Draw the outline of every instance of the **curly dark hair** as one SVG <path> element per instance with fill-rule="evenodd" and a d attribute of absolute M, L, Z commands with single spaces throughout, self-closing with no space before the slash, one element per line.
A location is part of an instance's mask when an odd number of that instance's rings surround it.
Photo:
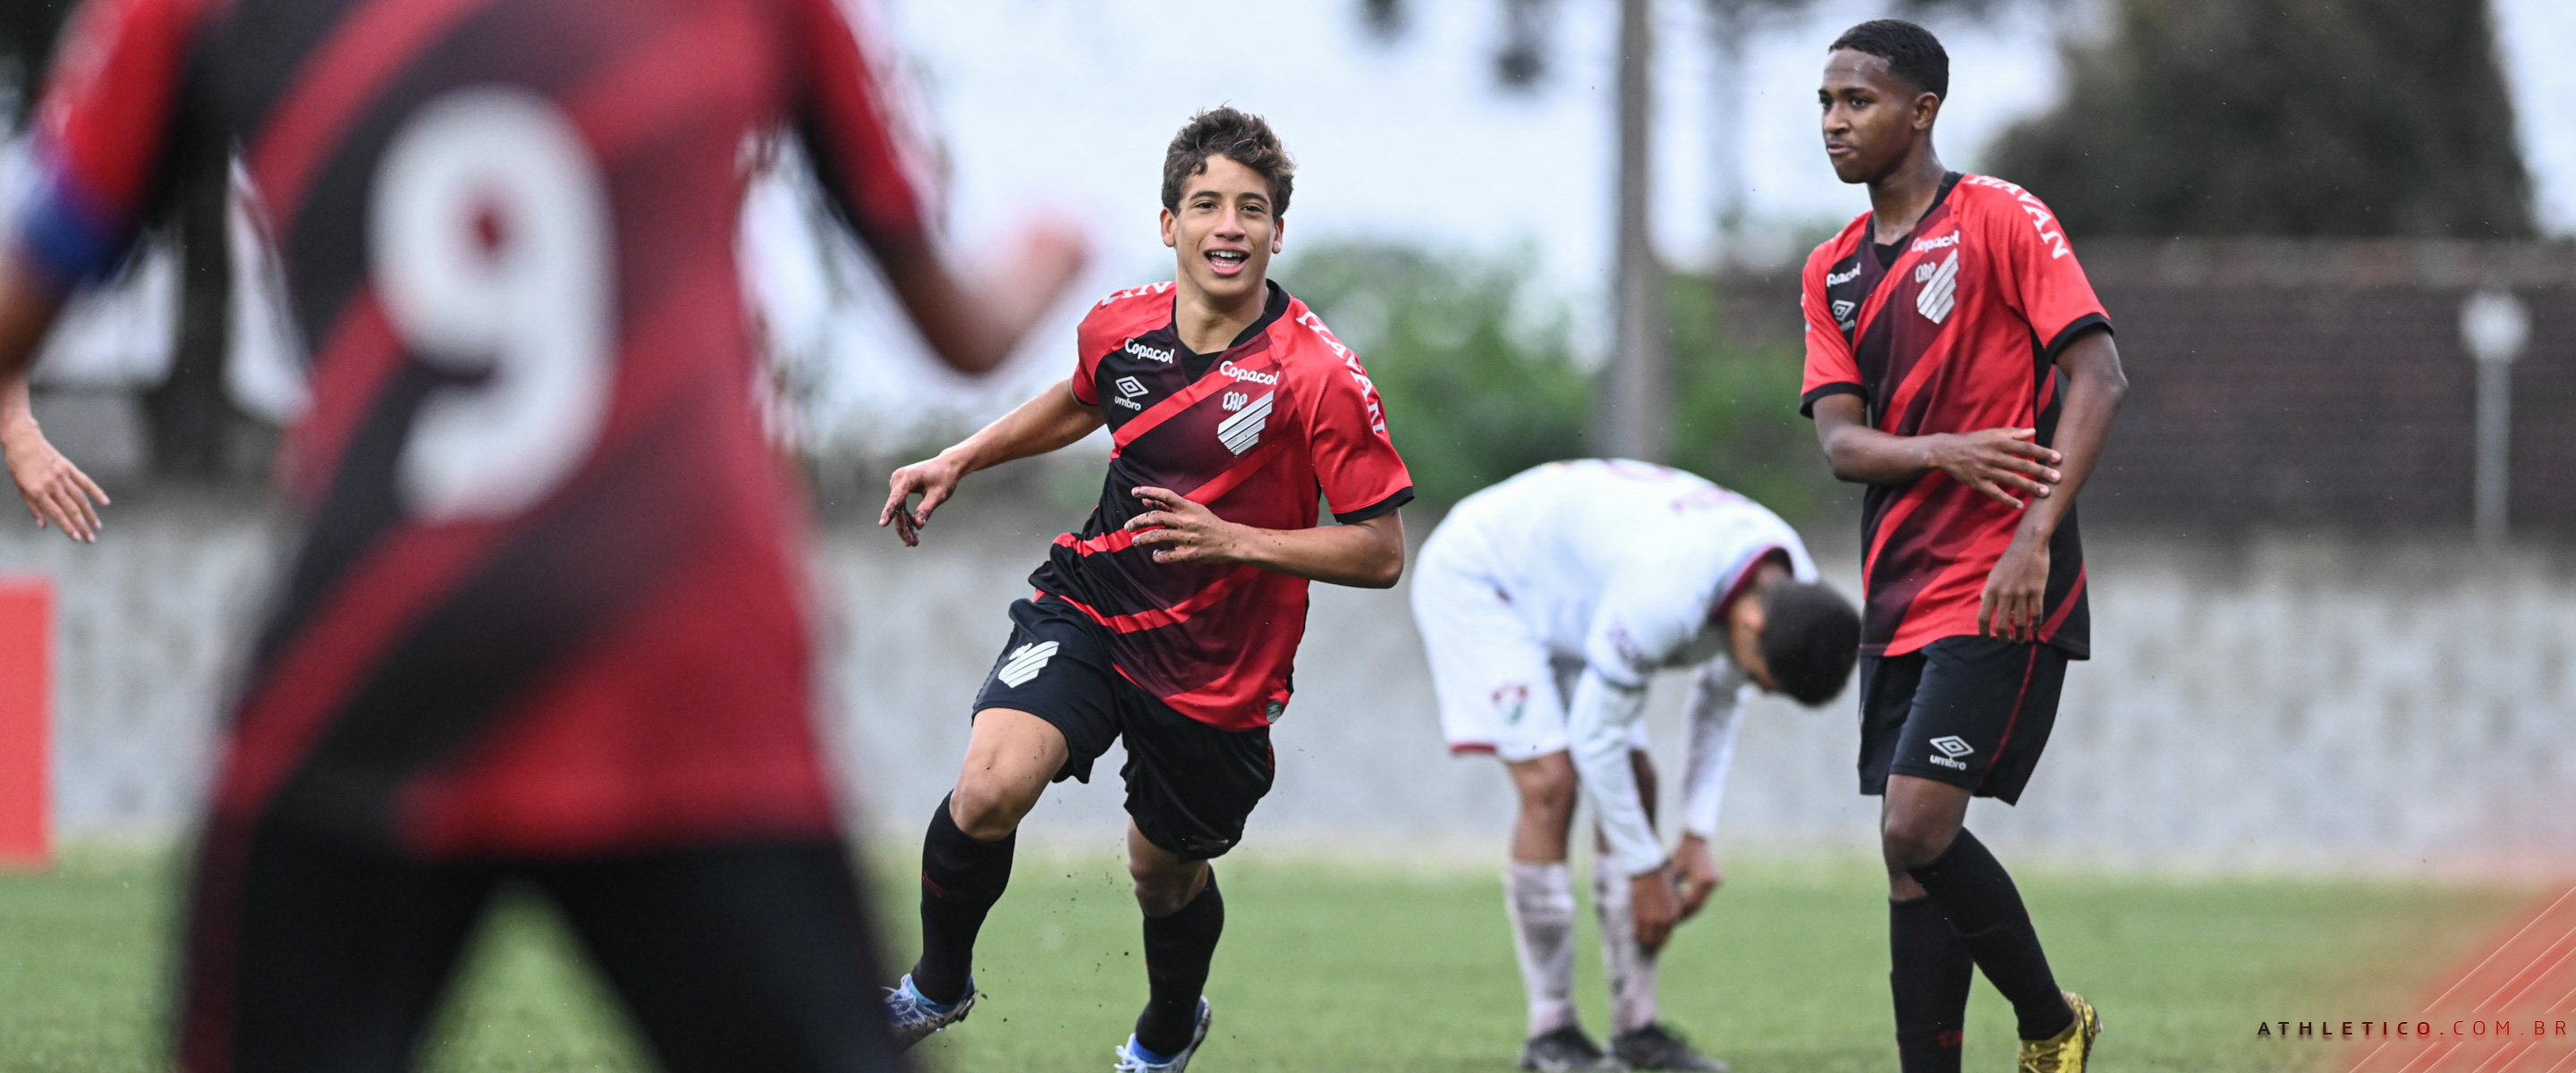
<path fill-rule="evenodd" d="M 1946 101 L 1949 84 L 1949 57 L 1937 37 L 1920 25 L 1899 19 L 1880 19 L 1859 23 L 1846 31 L 1829 47 L 1828 52 L 1849 49 L 1886 59 L 1892 74 L 1905 82 Z"/>
<path fill-rule="evenodd" d="M 1272 216 L 1283 217 L 1289 206 L 1296 165 L 1264 118 L 1246 113 L 1229 105 L 1199 112 L 1182 128 L 1169 145 L 1163 170 L 1161 197 L 1163 208 L 1177 211 L 1184 183 L 1189 177 L 1204 171 L 1209 157 L 1224 156 L 1262 175 L 1272 187 Z"/>
<path fill-rule="evenodd" d="M 1804 582 L 1782 579 L 1763 592 L 1765 623 L 1756 644 L 1780 691 L 1807 707 L 1821 706 L 1843 690 L 1857 659 L 1861 619 L 1852 605 L 1833 588 L 1820 582 Z"/>

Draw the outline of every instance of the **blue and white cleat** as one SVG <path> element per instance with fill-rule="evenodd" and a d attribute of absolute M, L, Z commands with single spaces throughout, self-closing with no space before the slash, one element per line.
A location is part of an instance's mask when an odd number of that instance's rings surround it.
<path fill-rule="evenodd" d="M 906 1051 L 928 1036 L 966 1018 L 979 996 L 970 978 L 966 993 L 954 1003 L 942 1004 L 932 1001 L 916 989 L 911 975 L 906 973 L 897 986 L 886 989 L 886 1011 L 892 1040 L 897 1054 Z"/>
<path fill-rule="evenodd" d="M 1212 1021 L 1212 1011 L 1208 1001 L 1203 996 L 1198 1004 L 1195 1027 L 1190 1043 L 1176 1054 L 1160 1061 L 1150 1061 L 1132 1034 L 1127 1042 L 1113 1050 L 1117 1061 L 1112 1073 L 1184 1073 L 1197 1049 L 1208 1035 Z"/>

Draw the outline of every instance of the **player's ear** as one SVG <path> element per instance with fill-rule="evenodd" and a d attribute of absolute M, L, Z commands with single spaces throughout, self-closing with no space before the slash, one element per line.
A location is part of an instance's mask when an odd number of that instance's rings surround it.
<path fill-rule="evenodd" d="M 1159 225 L 1162 243 L 1167 247 L 1177 248 L 1176 215 L 1170 208 L 1160 210 Z"/>
<path fill-rule="evenodd" d="M 1936 120 L 1942 104 L 1942 98 L 1927 91 L 1918 94 L 1915 99 L 1915 113 L 1913 126 L 1918 129 L 1930 129 Z"/>
<path fill-rule="evenodd" d="M 1285 225 L 1284 216 L 1273 216 L 1273 233 L 1270 245 L 1270 253 L 1275 255 L 1281 252 L 1283 248 L 1284 232 Z"/>

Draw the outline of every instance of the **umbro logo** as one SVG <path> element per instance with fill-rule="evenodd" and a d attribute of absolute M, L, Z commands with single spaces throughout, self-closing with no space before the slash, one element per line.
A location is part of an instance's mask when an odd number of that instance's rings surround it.
<path fill-rule="evenodd" d="M 1959 759 L 1975 751 L 1973 747 L 1955 734 L 1932 739 L 1928 744 L 1942 755 L 1927 757 L 1931 763 L 1964 771 L 1967 765 Z"/>
<path fill-rule="evenodd" d="M 1040 643 L 1024 644 L 1012 652 L 995 675 L 1005 686 L 1016 688 L 1028 682 L 1041 672 L 1060 647 L 1054 640 Z"/>
<path fill-rule="evenodd" d="M 1134 376 L 1125 376 L 1115 381 L 1114 385 L 1121 394 L 1129 398 L 1134 398 L 1146 394 L 1149 389 Z"/>
<path fill-rule="evenodd" d="M 1836 321 L 1846 327 L 1850 326 L 1851 314 L 1856 307 L 1856 303 L 1851 300 L 1836 300 L 1831 305 L 1831 310 Z"/>
<path fill-rule="evenodd" d="M 1136 340 L 1131 340 L 1122 348 L 1125 352 L 1140 358 L 1165 364 L 1169 364 L 1176 360 L 1172 349 L 1147 346 Z"/>
<path fill-rule="evenodd" d="M 1270 392 L 1250 401 L 1239 410 L 1219 423 L 1216 432 L 1221 444 L 1236 456 L 1241 456 L 1257 444 L 1273 406 L 1276 392 Z"/>

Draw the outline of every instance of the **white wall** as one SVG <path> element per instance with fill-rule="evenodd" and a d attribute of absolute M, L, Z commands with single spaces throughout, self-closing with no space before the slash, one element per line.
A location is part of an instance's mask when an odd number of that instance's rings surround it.
<path fill-rule="evenodd" d="M 2576 741 L 2576 569 L 2564 551 L 2533 548 L 2500 555 L 2285 539 L 2222 547 L 2105 541 L 2098 535 L 2091 564 L 2098 659 L 2071 670 L 2058 732 L 2020 809 L 1980 803 L 1970 822 L 1989 839 L 2062 860 L 2148 867 L 2535 868 L 2576 858 Z M 14 524 L 0 535 L 0 573 L 45 573 L 58 585 L 56 804 L 65 837 L 166 834 L 183 826 L 201 782 L 208 740 L 279 546 L 280 524 L 259 511 L 165 494 L 118 503 L 101 544 L 82 548 Z M 870 828 L 908 840 L 951 780 L 966 737 L 966 707 L 1008 630 L 1003 613 L 1063 513 L 982 509 L 968 502 L 932 530 L 930 546 L 907 551 L 874 527 L 833 530 L 817 539 L 816 576 L 825 595 L 832 736 Z M 1403 594 L 1316 587 L 1295 705 L 1275 733 L 1281 775 L 1252 824 L 1255 844 L 1499 852 L 1510 801 L 1494 763 L 1446 758 Z M 1766 700 L 1747 717 L 1722 840 L 1738 847 L 1868 849 L 1874 807 L 1853 792 L 1854 718 L 1848 697 L 1818 712 Z M 1114 750 L 1089 786 L 1059 787 L 1032 821 L 1032 838 L 1112 845 L 1121 826 Z M 1660 683 L 1652 720 L 1660 755 L 1679 757 L 1678 677 Z M 1821 551 L 1842 586 L 1854 584 L 1847 552 Z"/>

